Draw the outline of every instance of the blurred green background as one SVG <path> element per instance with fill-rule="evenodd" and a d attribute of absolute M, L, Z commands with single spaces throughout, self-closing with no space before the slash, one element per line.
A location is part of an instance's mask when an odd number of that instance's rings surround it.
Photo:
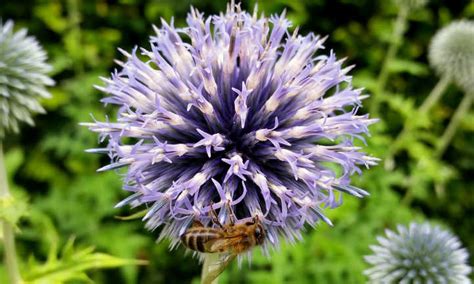
<path fill-rule="evenodd" d="M 17 28 L 26 27 L 31 35 L 35 35 L 47 51 L 54 70 L 51 74 L 58 84 L 50 89 L 54 97 L 43 102 L 48 114 L 36 116 L 36 128 L 24 126 L 20 135 L 10 135 L 4 143 L 11 188 L 16 196 L 22 196 L 30 202 L 28 214 L 19 225 L 18 248 L 23 270 L 57 252 L 73 237 L 77 247 L 94 246 L 98 251 L 125 258 L 149 260 L 149 265 L 90 271 L 86 274 L 96 283 L 198 283 L 200 265 L 181 248 L 169 252 L 168 242 L 155 243 L 159 232 L 147 232 L 140 220 L 122 221 L 115 217 L 134 214 L 129 208 L 115 209 L 114 205 L 127 195 L 121 188 L 121 179 L 115 172 L 95 173 L 97 168 L 108 163 L 108 157 L 84 153 L 84 149 L 97 147 L 97 136 L 77 124 L 92 120 L 91 115 L 102 120 L 107 113 L 114 117 L 114 108 L 104 108 L 98 101 L 103 95 L 92 86 L 100 83 L 99 76 L 108 76 L 116 67 L 114 58 L 123 59 L 116 47 L 131 50 L 135 45 L 147 47 L 153 24 L 160 25 L 160 16 L 169 21 L 173 16 L 176 26 L 183 26 L 190 4 L 209 15 L 225 10 L 226 1 L 211 0 L 189 1 L 146 1 L 132 0 L 110 1 L 85 1 L 1 0 L 0 19 L 14 19 Z M 406 120 L 419 120 L 418 127 L 409 136 L 395 157 L 395 168 L 384 170 L 384 163 L 352 178 L 354 182 L 372 194 L 362 201 L 347 195 L 341 208 L 325 211 L 335 224 L 332 228 L 325 224 L 306 231 L 304 241 L 294 245 L 285 244 L 267 258 L 255 251 L 251 266 L 244 262 L 241 269 L 235 262 L 221 277 L 221 283 L 365 283 L 362 272 L 366 267 L 362 256 L 370 253 L 369 246 L 385 228 L 394 228 L 397 223 L 406 224 L 412 220 L 428 220 L 442 224 L 457 234 L 472 255 L 474 251 L 474 114 L 472 110 L 464 119 L 447 151 L 439 158 L 432 156 L 433 149 L 464 93 L 451 85 L 440 102 L 424 117 L 415 110 L 439 80 L 427 63 L 427 49 L 431 38 L 438 29 L 455 19 L 474 19 L 474 2 L 468 0 L 446 1 L 431 0 L 426 7 L 409 14 L 407 31 L 396 58 L 389 63 L 389 78 L 380 107 L 380 123 L 371 127 L 372 134 L 365 149 L 369 153 L 382 159 Z M 392 36 L 393 25 L 398 9 L 391 1 L 357 0 L 269 0 L 258 1 L 259 9 L 269 15 L 287 9 L 288 16 L 303 34 L 310 32 L 329 36 L 326 47 L 334 50 L 339 57 L 348 57 L 347 65 L 357 64 L 353 72 L 355 86 L 364 87 L 369 94 L 375 91 L 377 78 Z M 243 7 L 252 11 L 256 1 L 245 1 Z M 0 268 L 0 283 L 6 283 L 3 264 Z M 370 112 L 369 98 L 361 112 Z"/>

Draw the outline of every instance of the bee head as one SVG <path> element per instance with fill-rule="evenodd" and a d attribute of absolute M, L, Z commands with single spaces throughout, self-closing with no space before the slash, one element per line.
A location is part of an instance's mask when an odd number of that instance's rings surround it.
<path fill-rule="evenodd" d="M 246 222 L 245 224 L 254 228 L 253 233 L 253 237 L 255 238 L 256 244 L 254 245 L 261 245 L 264 243 L 266 235 L 265 232 L 263 225 L 260 222 L 257 215 L 256 217 L 253 217 L 252 222 Z"/>

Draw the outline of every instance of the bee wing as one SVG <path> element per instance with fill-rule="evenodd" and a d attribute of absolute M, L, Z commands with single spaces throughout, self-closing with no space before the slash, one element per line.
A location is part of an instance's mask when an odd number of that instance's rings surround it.
<path fill-rule="evenodd" d="M 229 252 L 233 251 L 235 247 L 239 247 L 242 243 L 246 237 L 245 235 L 238 235 L 236 236 L 213 239 L 210 240 L 205 243 L 205 247 L 207 251 L 212 253 L 215 252 Z"/>

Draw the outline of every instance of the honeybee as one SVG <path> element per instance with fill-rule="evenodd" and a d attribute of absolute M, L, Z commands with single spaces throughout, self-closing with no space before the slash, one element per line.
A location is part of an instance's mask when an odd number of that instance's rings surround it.
<path fill-rule="evenodd" d="M 183 245 L 192 250 L 204 253 L 228 253 L 232 255 L 237 255 L 263 243 L 265 239 L 265 231 L 257 216 L 253 217 L 252 221 L 247 222 L 240 224 L 236 224 L 236 218 L 232 211 L 230 211 L 230 221 L 228 225 L 222 225 L 219 221 L 216 213 L 211 204 L 211 217 L 212 221 L 219 228 L 205 227 L 198 221 L 194 221 L 193 225 L 180 236 L 181 241 Z M 230 209 L 230 206 L 226 206 Z"/>

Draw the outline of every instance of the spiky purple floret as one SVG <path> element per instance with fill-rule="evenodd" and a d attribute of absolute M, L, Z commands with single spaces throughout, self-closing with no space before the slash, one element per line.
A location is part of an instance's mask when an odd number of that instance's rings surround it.
<path fill-rule="evenodd" d="M 126 62 L 119 62 L 123 69 L 113 73 L 110 79 L 104 79 L 106 86 L 98 88 L 109 95 L 102 102 L 120 106 L 117 122 L 97 122 L 88 124 L 91 130 L 100 133 L 102 139 L 108 141 L 108 147 L 91 151 L 109 153 L 113 163 L 101 169 L 106 170 L 127 166 L 124 189 L 133 193 L 117 206 L 149 204 L 149 210 L 144 219 L 149 230 L 164 225 L 161 237 L 169 237 L 176 243 L 179 237 L 196 218 L 206 225 L 210 223 L 210 205 L 217 209 L 221 221 L 226 220 L 228 213 L 224 205 L 229 202 L 238 219 L 243 220 L 258 215 L 266 227 L 269 242 L 276 245 L 280 233 L 291 241 L 301 237 L 300 230 L 305 223 L 313 226 L 320 219 L 331 224 L 321 211 L 325 207 L 339 206 L 341 191 L 359 197 L 367 195 L 365 191 L 350 185 L 350 175 L 360 171 L 360 166 L 373 166 L 377 160 L 362 153 L 353 143 L 354 138 L 360 139 L 374 120 L 365 115 L 356 114 L 363 98 L 361 90 L 353 89 L 348 71 L 331 51 L 328 55 L 314 55 L 323 46 L 324 38 L 310 34 L 306 36 L 287 32 L 290 25 L 284 14 L 267 18 L 242 11 L 238 6 L 229 5 L 226 14 L 205 17 L 193 8 L 187 18 L 188 27 L 178 29 L 162 20 L 162 29 L 155 28 L 156 35 L 150 38 L 151 50 L 135 49 L 131 54 L 121 51 L 127 58 Z M 144 62 L 138 58 L 137 52 L 148 59 Z M 336 170 L 327 164 L 337 165 L 341 170 Z"/>

